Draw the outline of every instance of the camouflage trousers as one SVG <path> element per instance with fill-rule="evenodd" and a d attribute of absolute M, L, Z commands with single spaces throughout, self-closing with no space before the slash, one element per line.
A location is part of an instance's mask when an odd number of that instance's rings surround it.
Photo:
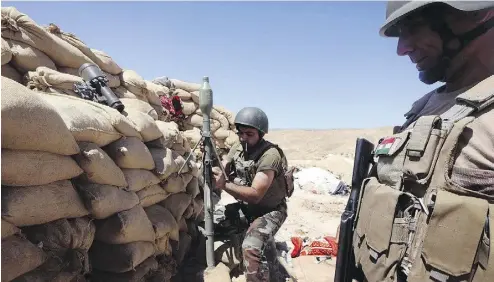
<path fill-rule="evenodd" d="M 269 260 L 276 259 L 275 249 L 273 254 L 267 257 L 266 252 L 269 243 L 270 244 L 274 245 L 274 236 L 287 218 L 287 209 L 284 203 L 281 207 L 275 210 L 255 219 L 250 225 L 245 235 L 242 245 L 242 252 L 246 281 L 250 282 L 259 281 L 270 281 L 270 265 L 274 263 Z"/>

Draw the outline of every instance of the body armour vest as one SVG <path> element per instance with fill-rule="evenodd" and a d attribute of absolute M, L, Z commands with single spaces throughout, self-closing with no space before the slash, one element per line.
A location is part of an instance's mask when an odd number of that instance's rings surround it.
<path fill-rule="evenodd" d="M 353 248 L 356 266 L 362 270 L 368 282 L 395 281 L 421 282 L 426 281 L 483 281 L 494 281 L 494 248 L 490 246 L 490 234 L 494 234 L 494 196 L 484 194 L 463 188 L 451 180 L 450 176 L 459 138 L 465 127 L 476 118 L 472 114 L 479 115 L 492 108 L 494 101 L 494 76 L 491 76 L 458 96 L 454 106 L 441 115 L 414 117 L 411 112 L 408 121 L 402 128 L 391 135 L 381 139 L 374 152 L 376 159 L 375 170 L 363 183 L 358 208 L 357 221 L 354 227 Z"/>
<path fill-rule="evenodd" d="M 232 149 L 236 150 L 233 156 L 233 160 L 235 169 L 235 178 L 234 182 L 238 185 L 247 186 L 251 186 L 259 165 L 259 161 L 264 154 L 271 148 L 275 148 L 279 150 L 276 145 L 266 140 L 262 140 L 258 147 L 247 157 L 246 157 L 241 145 L 233 147 Z M 275 173 L 275 177 L 271 185 L 262 200 L 257 205 L 250 204 L 248 205 L 254 208 L 258 208 L 259 210 L 272 209 L 276 207 L 281 203 L 282 203 L 287 195 L 282 168 L 281 166 Z M 280 153 L 283 163 L 286 164 L 286 159 L 282 153 Z"/>

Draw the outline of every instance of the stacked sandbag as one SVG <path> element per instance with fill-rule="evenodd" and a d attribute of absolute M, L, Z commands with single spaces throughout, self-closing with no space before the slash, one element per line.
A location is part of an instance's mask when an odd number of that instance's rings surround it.
<path fill-rule="evenodd" d="M 71 257 L 67 254 L 69 249 L 88 250 L 90 243 L 83 246 L 65 246 L 64 250 L 54 247 L 45 242 L 41 243 L 33 239 L 26 230 L 39 226 L 46 226 L 58 221 L 77 221 L 86 217 L 89 213 L 70 180 L 84 173 L 73 158 L 80 150 L 78 144 L 55 107 L 44 99 L 42 95 L 32 91 L 12 80 L 2 77 L 1 113 L 2 117 L 2 265 L 2 281 L 10 281 L 17 278 L 20 282 L 29 273 L 43 271 L 49 263 L 53 276 L 69 272 L 75 276 L 86 272 L 87 259 L 83 256 Z M 89 236 L 85 242 L 93 242 L 89 231 Z M 67 231 L 64 235 L 69 236 L 71 232 Z M 86 227 L 91 221 L 85 221 Z M 27 239 L 22 233 L 28 234 Z"/>
<path fill-rule="evenodd" d="M 184 134 L 193 148 L 201 138 L 201 132 L 203 124 L 203 118 L 202 113 L 199 107 L 199 91 L 202 84 L 188 82 L 176 79 L 170 79 L 166 77 L 158 77 L 151 82 L 170 89 L 170 95 L 180 97 L 183 105 L 183 112 L 186 116 L 183 127 Z M 234 131 L 234 114 L 221 106 L 214 105 L 211 114 L 211 129 L 218 148 L 229 149 L 238 141 L 238 137 Z"/>
<path fill-rule="evenodd" d="M 197 235 L 197 222 L 203 220 L 200 166 L 197 155 L 190 149 L 199 142 L 202 119 L 198 104 L 198 91 L 201 85 L 175 79 L 154 81 L 146 80 L 133 70 L 123 69 L 107 54 L 86 45 L 82 40 L 52 24 L 45 28 L 38 25 L 30 18 L 13 7 L 2 7 L 2 259 L 3 281 L 84 281 L 87 277 L 95 281 L 168 281 L 184 259 Z M 84 82 L 77 71 L 83 63 L 96 63 L 108 80 L 108 85 L 126 107 L 122 113 L 105 105 L 82 99 L 74 90 L 74 84 Z M 214 138 L 225 147 L 232 128 L 231 113 L 215 106 L 212 116 Z M 187 118 L 185 122 L 170 122 L 160 98 L 177 95 L 182 98 Z"/>

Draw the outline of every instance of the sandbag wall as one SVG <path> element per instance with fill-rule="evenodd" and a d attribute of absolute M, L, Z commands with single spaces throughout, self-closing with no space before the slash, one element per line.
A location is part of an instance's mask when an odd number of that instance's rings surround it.
<path fill-rule="evenodd" d="M 56 26 L 41 27 L 24 14 L 12 7 L 2 7 L 2 90 L 1 94 L 2 124 L 2 281 L 169 281 L 189 249 L 197 220 L 201 222 L 203 202 L 200 190 L 200 166 L 190 149 L 199 138 L 198 84 L 189 83 L 175 79 L 147 81 L 134 71 L 123 69 L 104 52 L 87 47 L 82 41 L 73 35 L 63 32 Z M 73 90 L 73 83 L 82 81 L 76 70 L 86 62 L 97 64 L 108 78 L 110 86 L 126 107 L 123 113 L 106 106 L 79 98 Z M 226 148 L 236 142 L 231 126 L 233 114 L 216 105 L 211 116 L 219 146 Z M 183 125 L 170 121 L 160 101 L 160 96 L 180 95 L 189 114 Z M 187 155 L 192 153 L 192 157 L 186 162 Z"/>

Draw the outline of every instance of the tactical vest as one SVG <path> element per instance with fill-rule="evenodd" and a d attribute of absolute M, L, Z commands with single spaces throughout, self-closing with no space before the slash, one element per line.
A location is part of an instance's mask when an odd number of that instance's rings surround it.
<path fill-rule="evenodd" d="M 403 129 L 381 140 L 375 150 L 376 161 L 375 172 L 365 179 L 362 186 L 353 241 L 356 267 L 361 268 L 368 282 L 389 281 L 401 281 L 397 276 L 399 272 L 407 276 L 406 281 L 410 282 L 421 281 L 494 281 L 494 248 L 489 248 L 489 234 L 494 234 L 494 197 L 463 188 L 451 181 L 450 176 L 459 138 L 465 127 L 474 120 L 473 114 L 481 113 L 492 108 L 494 101 L 494 75 L 456 97 L 456 104 L 442 115 L 413 117 L 414 121 L 406 123 Z"/>
<path fill-rule="evenodd" d="M 260 147 L 247 159 L 245 157 L 241 146 L 235 147 L 236 151 L 233 156 L 236 177 L 234 181 L 235 184 L 245 186 L 251 186 L 259 165 L 258 161 L 266 151 L 273 147 L 278 149 L 282 158 L 283 164 L 282 171 L 278 171 L 272 185 L 266 193 L 265 197 L 270 197 L 270 202 L 267 207 L 274 207 L 281 203 L 287 195 L 287 190 L 286 183 L 283 182 L 284 172 L 287 165 L 287 161 L 281 149 L 276 145 L 266 140 L 264 140 Z M 278 184 L 280 183 L 284 183 L 284 185 L 278 185 L 273 188 L 273 184 Z M 271 188 L 277 189 L 275 191 Z"/>

